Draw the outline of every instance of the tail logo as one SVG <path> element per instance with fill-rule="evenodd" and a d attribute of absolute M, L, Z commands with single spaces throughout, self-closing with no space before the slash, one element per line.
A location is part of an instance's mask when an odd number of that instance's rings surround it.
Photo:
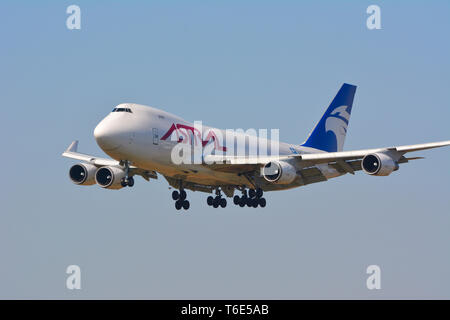
<path fill-rule="evenodd" d="M 342 150 L 344 143 L 348 125 L 350 117 L 350 107 L 346 106 L 341 106 L 333 110 L 327 118 L 325 124 L 325 130 L 327 134 L 330 130 L 335 135 L 336 139 L 337 150 Z"/>
<path fill-rule="evenodd" d="M 303 146 L 309 147 L 329 152 L 342 151 L 352 109 L 353 101 L 356 90 L 356 86 L 344 83 L 322 117 L 305 142 Z"/>

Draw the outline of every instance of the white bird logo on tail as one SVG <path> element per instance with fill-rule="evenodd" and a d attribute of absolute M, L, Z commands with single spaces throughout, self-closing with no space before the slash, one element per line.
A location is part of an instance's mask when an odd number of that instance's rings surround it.
<path fill-rule="evenodd" d="M 336 140 L 337 146 L 337 151 L 342 151 L 349 121 L 350 114 L 347 110 L 348 106 L 341 106 L 335 109 L 334 109 L 332 113 L 327 117 L 325 124 L 325 128 L 326 132 L 332 131 L 336 137 L 337 141 Z"/>

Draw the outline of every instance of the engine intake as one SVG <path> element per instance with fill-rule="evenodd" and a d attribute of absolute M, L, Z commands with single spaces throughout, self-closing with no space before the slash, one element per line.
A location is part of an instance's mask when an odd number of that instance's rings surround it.
<path fill-rule="evenodd" d="M 262 174 L 265 180 L 272 183 L 283 184 L 288 184 L 294 181 L 297 175 L 295 167 L 288 163 L 282 161 L 278 162 L 273 161 L 266 164 L 262 169 Z"/>
<path fill-rule="evenodd" d="M 361 166 L 363 170 L 366 174 L 377 176 L 388 176 L 394 171 L 398 170 L 399 167 L 397 162 L 393 159 L 387 155 L 383 153 L 376 153 L 374 154 L 368 154 L 362 159 Z"/>
<path fill-rule="evenodd" d="M 97 169 L 97 167 L 91 164 L 85 163 L 79 163 L 81 164 L 76 164 L 71 167 L 69 171 L 69 176 L 72 182 L 78 185 L 91 185 L 95 184 L 95 173 Z"/>
<path fill-rule="evenodd" d="M 99 186 L 103 188 L 114 189 L 120 189 L 124 187 L 121 184 L 122 179 L 125 178 L 126 174 L 124 170 L 120 168 L 116 167 L 101 167 L 96 171 L 95 176 L 95 180 Z"/>

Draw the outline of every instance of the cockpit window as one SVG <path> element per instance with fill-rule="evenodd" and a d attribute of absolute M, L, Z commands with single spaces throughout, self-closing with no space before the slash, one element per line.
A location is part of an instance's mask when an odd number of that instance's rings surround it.
<path fill-rule="evenodd" d="M 125 112 L 132 113 L 131 109 L 129 108 L 115 108 L 111 111 L 114 112 Z"/>

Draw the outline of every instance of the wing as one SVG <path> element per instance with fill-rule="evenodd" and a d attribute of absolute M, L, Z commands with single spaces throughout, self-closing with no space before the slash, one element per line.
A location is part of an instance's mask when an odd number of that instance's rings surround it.
<path fill-rule="evenodd" d="M 323 163 L 327 163 L 331 161 L 343 160 L 344 161 L 349 160 L 362 159 L 365 155 L 373 153 L 382 152 L 387 153 L 394 157 L 398 161 L 405 153 L 429 149 L 441 147 L 450 145 L 450 140 L 448 141 L 437 142 L 431 143 L 421 144 L 402 146 L 385 148 L 371 149 L 360 150 L 352 151 L 347 151 L 327 153 L 323 153 L 305 154 L 300 155 L 301 160 L 306 161 L 310 161 L 316 164 Z"/>
<path fill-rule="evenodd" d="M 345 172 L 352 173 L 357 170 L 360 170 L 360 160 L 368 154 L 375 153 L 387 153 L 394 159 L 400 163 L 404 163 L 410 160 L 422 159 L 422 157 L 417 157 L 405 158 L 404 154 L 411 152 L 441 147 L 450 145 L 450 140 L 439 142 L 393 147 L 335 152 L 326 152 L 302 154 L 294 154 L 282 156 L 248 157 L 213 155 L 205 156 L 204 161 L 209 167 L 215 170 L 229 172 L 246 172 L 253 171 L 271 161 L 290 160 L 303 161 L 306 167 L 318 164 L 332 164 L 336 167 Z"/>
<path fill-rule="evenodd" d="M 71 143 L 67 150 L 62 153 L 62 156 L 65 157 L 90 163 L 94 165 L 99 167 L 104 166 L 119 166 L 120 162 L 112 159 L 102 158 L 88 155 L 80 153 L 77 152 L 78 145 L 78 141 L 76 140 Z"/>
<path fill-rule="evenodd" d="M 98 157 L 92 156 L 77 152 L 78 146 L 78 140 L 74 140 L 67 149 L 67 150 L 62 153 L 62 156 L 73 159 L 78 160 L 92 164 L 98 167 L 107 166 L 113 166 L 124 167 L 120 162 L 116 160 Z M 134 166 L 129 166 L 130 172 L 132 175 L 136 174 L 141 176 L 148 181 L 150 178 L 157 179 L 157 174 L 155 171 L 142 169 Z"/>

